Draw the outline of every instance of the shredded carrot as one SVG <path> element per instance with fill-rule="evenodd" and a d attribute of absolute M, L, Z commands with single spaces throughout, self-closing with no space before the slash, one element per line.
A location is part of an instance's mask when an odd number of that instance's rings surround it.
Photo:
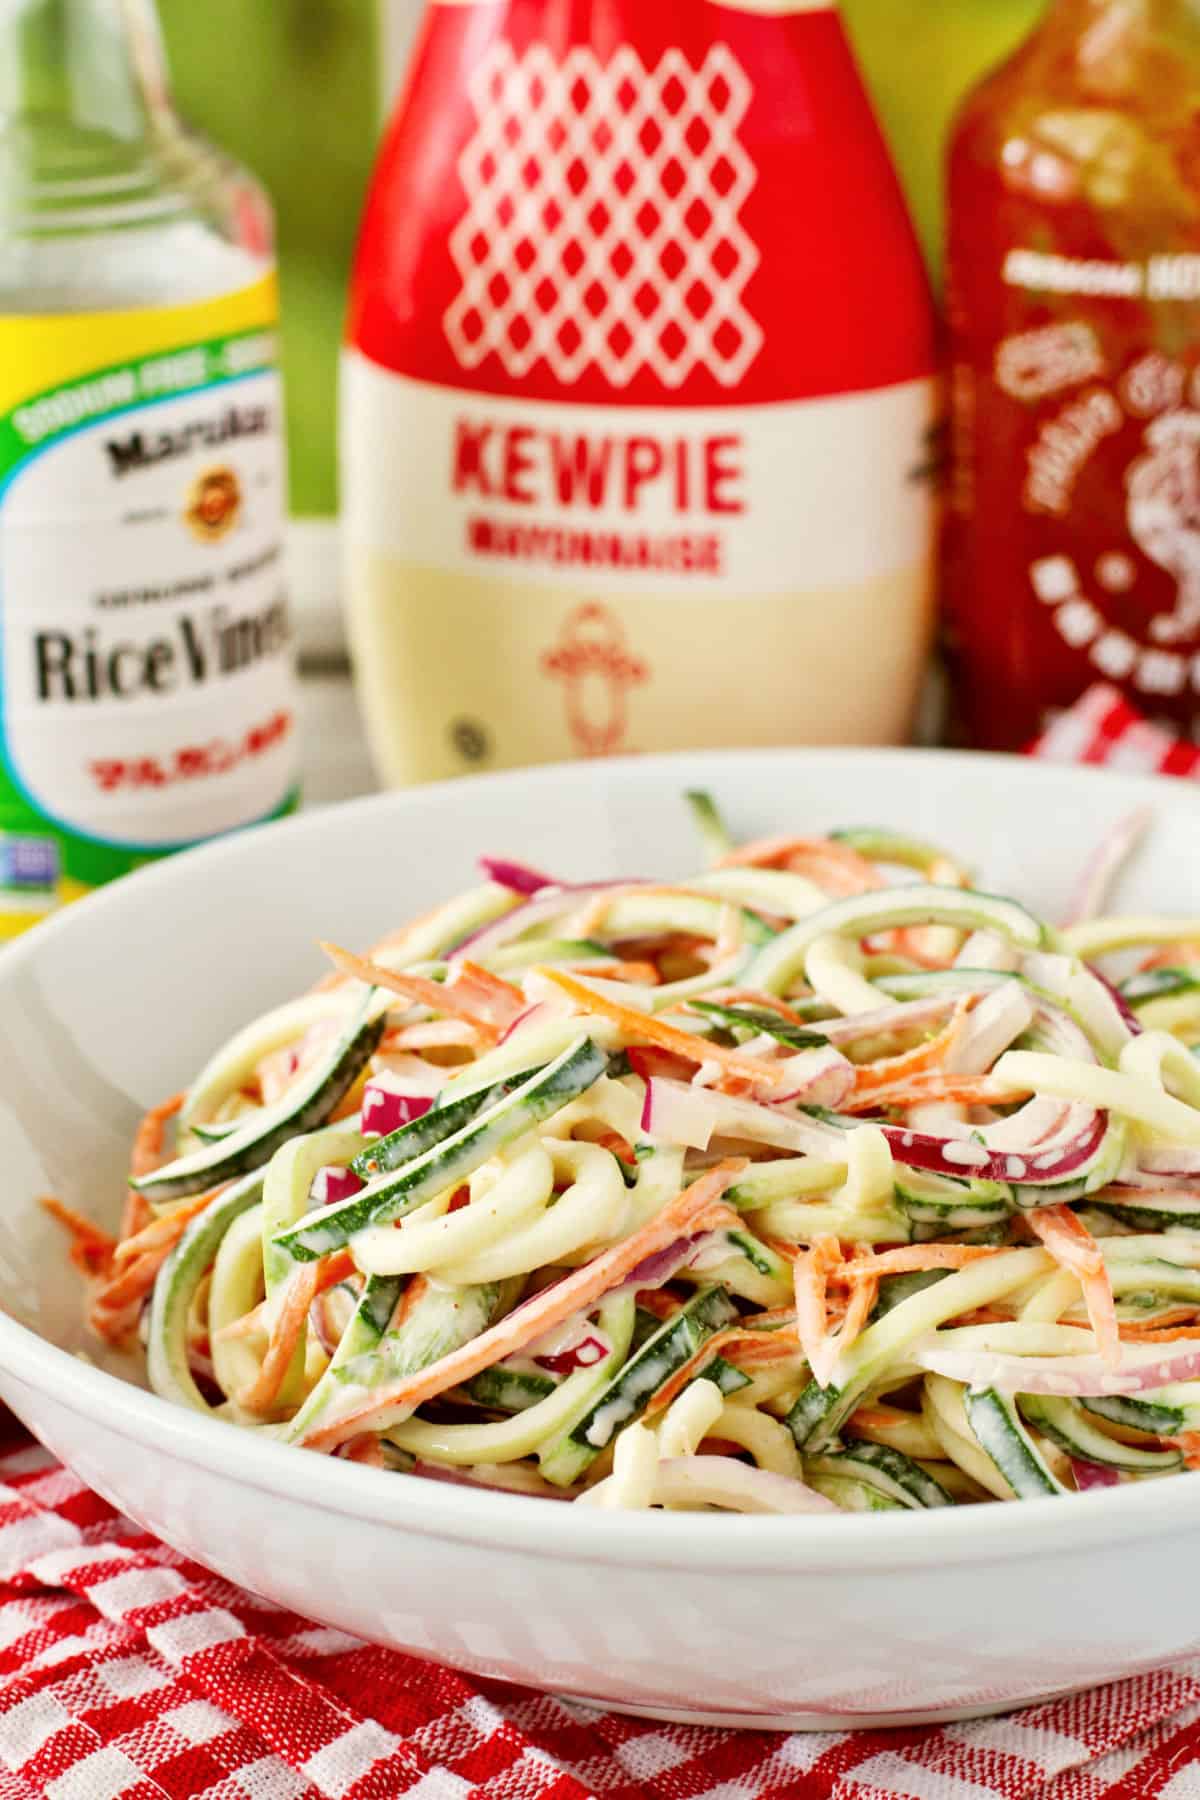
<path fill-rule="evenodd" d="M 146 1297 L 149 1293 L 167 1252 L 148 1252 L 127 1268 L 119 1280 L 107 1284 L 100 1293 L 93 1295 L 88 1312 L 89 1323 L 97 1335 L 114 1345 L 119 1345 L 127 1339 L 137 1326 Z"/>
<path fill-rule="evenodd" d="M 1030 1090 L 1017 1088 L 991 1075 L 973 1077 L 933 1072 L 914 1076 L 894 1086 L 886 1086 L 865 1094 L 853 1094 L 841 1107 L 842 1112 L 855 1113 L 892 1107 L 902 1108 L 936 1101 L 983 1105 L 1006 1104 L 1027 1095 Z"/>
<path fill-rule="evenodd" d="M 1139 965 L 1140 971 L 1148 971 L 1166 967 L 1184 966 L 1200 961 L 1200 940 L 1175 941 L 1152 950 Z"/>
<path fill-rule="evenodd" d="M 586 1011 L 611 1019 L 629 1037 L 652 1044 L 681 1056 L 696 1064 L 714 1060 L 733 1072 L 770 1085 L 779 1085 L 787 1080 L 786 1069 L 714 1044 L 610 998 L 598 994 L 584 983 L 557 968 L 545 967 L 541 973 Z"/>
<path fill-rule="evenodd" d="M 510 1025 L 517 1016 L 527 1009 L 528 1003 L 521 989 L 466 958 L 453 972 L 449 984 L 465 1005 L 476 1005 L 491 1022 L 502 1029 Z"/>
<path fill-rule="evenodd" d="M 187 1223 L 206 1208 L 221 1189 L 213 1188 L 185 1198 L 174 1205 L 170 1211 L 153 1217 L 139 1232 L 128 1238 L 123 1239 L 116 1245 L 114 1255 L 114 1268 L 119 1271 L 130 1261 L 140 1257 L 144 1252 L 161 1249 L 168 1252 L 180 1238 Z"/>
<path fill-rule="evenodd" d="M 974 1002 L 974 996 L 964 995 L 957 1002 L 950 1020 L 936 1035 L 906 1052 L 856 1067 L 852 1101 L 875 1094 L 890 1087 L 904 1087 L 913 1079 L 937 1068 L 943 1063 L 959 1039 L 969 1011 Z"/>
<path fill-rule="evenodd" d="M 607 1150 L 622 1163 L 631 1169 L 637 1166 L 637 1158 L 634 1148 L 622 1134 L 609 1127 L 600 1127 L 589 1130 L 586 1141 Z"/>
<path fill-rule="evenodd" d="M 757 840 L 723 855 L 716 864 L 717 868 L 748 867 L 785 867 L 792 872 L 807 875 L 820 885 L 840 895 L 875 890 L 886 884 L 873 865 L 848 846 L 829 839 L 814 839 L 780 836 Z"/>
<path fill-rule="evenodd" d="M 868 1281 L 895 1274 L 942 1269 L 961 1269 L 978 1260 L 1004 1253 L 1006 1247 L 977 1245 L 931 1243 L 898 1247 L 878 1254 L 857 1256 L 854 1260 L 844 1263 L 837 1272 L 837 1278 L 856 1282 Z"/>
<path fill-rule="evenodd" d="M 1185 1466 L 1190 1470 L 1200 1469 L 1200 1432 L 1188 1431 L 1163 1441 L 1183 1451 Z"/>
<path fill-rule="evenodd" d="M 798 1337 L 815 1379 L 821 1387 L 827 1385 L 837 1350 L 830 1348 L 829 1322 L 827 1304 L 827 1286 L 830 1274 L 843 1263 L 841 1247 L 836 1237 L 825 1235 L 816 1237 L 808 1254 L 797 1257 L 793 1267 L 796 1318 Z"/>
<path fill-rule="evenodd" d="M 150 1110 L 143 1116 L 135 1136 L 131 1156 L 130 1173 L 133 1178 L 141 1178 L 159 1168 L 167 1158 L 165 1146 L 165 1124 L 180 1111 L 186 1098 L 186 1092 L 179 1092 Z"/>
<path fill-rule="evenodd" d="M 330 1448 L 381 1415 L 407 1414 L 424 1402 L 473 1377 L 494 1362 L 514 1354 L 574 1314 L 597 1304 L 609 1290 L 619 1286 L 645 1259 L 680 1239 L 733 1222 L 737 1215 L 720 1198 L 746 1166 L 744 1159 L 730 1158 L 706 1172 L 629 1237 L 533 1297 L 471 1341 L 428 1367 L 370 1394 L 365 1401 L 337 1422 L 313 1429 L 304 1441 L 316 1448 Z"/>
<path fill-rule="evenodd" d="M 878 1277 L 869 1276 L 854 1283 L 840 1328 L 832 1342 L 839 1356 L 850 1349 L 864 1328 L 878 1296 Z M 856 1257 L 870 1256 L 872 1252 L 869 1245 L 855 1244 Z M 843 1268 L 854 1266 L 846 1263 Z"/>
<path fill-rule="evenodd" d="M 1120 1361 L 1120 1337 L 1111 1282 L 1099 1245 L 1087 1227 L 1068 1206 L 1062 1204 L 1038 1209 L 1026 1214 L 1026 1222 L 1060 1266 L 1078 1277 L 1101 1358 L 1109 1368 L 1116 1368 Z"/>
<path fill-rule="evenodd" d="M 123 1240 L 136 1234 L 155 1216 L 153 1207 L 144 1195 L 133 1187 L 127 1189 L 117 1240 Z"/>
<path fill-rule="evenodd" d="M 1179 1341 L 1200 1339 L 1200 1327 L 1195 1325 L 1152 1328 L 1121 1323 L 1119 1330 L 1121 1340 L 1136 1343 L 1167 1343 Z"/>
<path fill-rule="evenodd" d="M 618 960 L 608 963 L 595 959 L 567 966 L 574 972 L 608 980 L 623 982 L 634 985 L 656 986 L 660 984 L 661 978 L 657 967 L 651 961 Z"/>
<path fill-rule="evenodd" d="M 68 1231 L 72 1240 L 69 1252 L 71 1263 L 86 1276 L 102 1276 L 108 1273 L 117 1243 L 115 1238 L 54 1195 L 41 1195 L 38 1202 L 44 1210 Z"/>
<path fill-rule="evenodd" d="M 457 994 L 453 984 L 432 981 L 425 977 L 397 973 L 379 964 L 353 954 L 327 941 L 321 941 L 319 946 L 339 972 L 398 995 L 414 1004 L 425 1005 L 433 1011 L 462 1019 L 491 1044 L 501 1035 L 497 1028 Z"/>
<path fill-rule="evenodd" d="M 239 1403 L 249 1411 L 267 1410 L 275 1400 L 306 1326 L 309 1309 L 319 1290 L 320 1265 L 315 1262 L 298 1266 L 289 1277 L 270 1333 L 264 1358 L 256 1376 L 237 1396 Z"/>

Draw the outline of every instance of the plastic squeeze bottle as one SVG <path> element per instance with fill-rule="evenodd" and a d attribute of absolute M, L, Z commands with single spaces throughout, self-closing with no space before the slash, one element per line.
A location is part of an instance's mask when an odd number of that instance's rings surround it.
<path fill-rule="evenodd" d="M 965 103 L 950 156 L 950 303 L 953 344 L 953 476 L 948 575 L 948 619 L 962 729 L 978 745 L 1017 748 L 1094 681 L 1116 682 L 1139 708 L 1194 737 L 1200 728 L 1200 8 L 1191 0 L 1055 0 L 1034 35 Z"/>
<path fill-rule="evenodd" d="M 353 276 L 341 415 L 346 590 L 357 677 L 379 768 L 394 783 L 569 757 L 711 745 L 901 741 L 909 731 L 929 636 L 935 504 L 928 459 L 937 409 L 931 303 L 911 224 L 834 5 L 822 0 L 434 0 L 374 176 Z"/>
<path fill-rule="evenodd" d="M 163 852 L 285 810 L 294 803 L 296 776 L 292 656 L 282 573 L 283 471 L 281 397 L 275 362 L 276 290 L 269 205 L 252 179 L 182 125 L 168 99 L 155 14 L 149 0 L 5 0 L 0 7 L 0 938 L 18 931 L 62 902 Z"/>

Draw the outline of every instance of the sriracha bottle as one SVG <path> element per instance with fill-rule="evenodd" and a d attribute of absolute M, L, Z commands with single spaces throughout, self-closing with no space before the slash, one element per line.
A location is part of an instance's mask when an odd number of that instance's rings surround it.
<path fill-rule="evenodd" d="M 961 730 L 970 741 L 989 747 L 1017 748 L 1096 679 L 1116 683 L 1140 709 L 1195 738 L 1200 730 L 1200 10 L 1192 0 L 1055 0 L 1035 34 L 966 103 L 952 141 L 949 170 L 953 465 L 947 582 L 948 632 Z"/>
<path fill-rule="evenodd" d="M 581 755 L 713 745 L 899 741 L 909 732 L 930 626 L 934 515 L 927 440 L 937 414 L 932 316 L 923 268 L 898 186 L 831 0 L 435 0 L 373 179 L 353 279 L 342 401 L 343 507 L 349 619 L 359 685 L 381 773 L 398 782 Z"/>

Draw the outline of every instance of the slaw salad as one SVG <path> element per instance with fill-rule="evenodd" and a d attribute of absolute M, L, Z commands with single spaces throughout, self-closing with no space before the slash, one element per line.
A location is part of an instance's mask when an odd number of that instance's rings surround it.
<path fill-rule="evenodd" d="M 872 828 L 735 845 L 709 796 L 690 795 L 709 865 L 688 882 L 560 883 L 522 864 L 484 858 L 485 882 L 360 954 L 325 944 L 333 971 L 313 990 L 249 1024 L 215 1053 L 188 1089 L 147 1113 L 134 1144 L 124 1220 L 115 1238 L 52 1197 L 44 1203 L 67 1228 L 97 1334 L 143 1354 L 150 1386 L 167 1399 L 305 1448 L 398 1471 L 596 1506 L 774 1513 L 914 1509 L 1045 1496 L 1154 1478 L 1200 1462 L 1200 937 L 1200 918 L 1101 917 L 1106 891 L 1147 820 L 1127 820 L 1100 848 L 1068 925 L 1053 928 L 1015 901 L 975 889 L 968 871 L 938 847 Z"/>

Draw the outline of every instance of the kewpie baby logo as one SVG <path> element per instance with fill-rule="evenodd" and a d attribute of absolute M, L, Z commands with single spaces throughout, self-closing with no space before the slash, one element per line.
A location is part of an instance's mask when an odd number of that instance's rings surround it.
<path fill-rule="evenodd" d="M 541 656 L 542 671 L 564 684 L 568 728 L 581 753 L 591 756 L 610 754 L 621 748 L 628 723 L 628 688 L 647 682 L 650 672 L 645 662 L 631 654 L 623 627 L 611 610 L 598 601 L 581 604 L 568 615 L 556 644 Z"/>

